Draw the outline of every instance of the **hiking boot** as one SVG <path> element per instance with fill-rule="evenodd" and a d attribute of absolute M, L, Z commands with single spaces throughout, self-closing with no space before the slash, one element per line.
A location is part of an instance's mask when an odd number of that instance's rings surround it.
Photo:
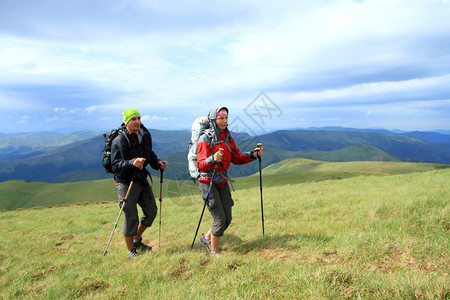
<path fill-rule="evenodd" d="M 142 236 L 138 241 L 134 242 L 133 243 L 134 247 L 139 250 L 144 252 L 149 251 L 153 250 L 152 249 L 152 247 L 147 245 L 143 243 L 142 242 Z"/>
<path fill-rule="evenodd" d="M 219 258 L 221 256 L 219 252 L 219 250 L 214 250 L 216 251 L 210 251 L 209 253 L 211 257 L 215 258 Z"/>
<path fill-rule="evenodd" d="M 134 259 L 140 256 L 137 252 L 136 248 L 132 248 L 128 253 L 129 258 Z"/>
<path fill-rule="evenodd" d="M 211 251 L 211 242 L 210 240 L 206 240 L 205 236 L 203 234 L 199 240 L 200 245 L 201 245 L 207 249 L 209 251 Z"/>

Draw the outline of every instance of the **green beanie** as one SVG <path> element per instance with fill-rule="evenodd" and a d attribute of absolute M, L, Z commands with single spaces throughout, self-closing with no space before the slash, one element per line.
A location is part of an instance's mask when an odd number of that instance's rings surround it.
<path fill-rule="evenodd" d="M 129 108 L 122 113 L 123 117 L 123 121 L 126 125 L 133 117 L 137 117 L 140 116 L 139 112 L 135 109 Z"/>

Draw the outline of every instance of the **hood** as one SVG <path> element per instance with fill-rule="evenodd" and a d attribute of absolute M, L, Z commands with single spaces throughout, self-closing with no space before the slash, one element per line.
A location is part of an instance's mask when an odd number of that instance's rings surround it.
<path fill-rule="evenodd" d="M 216 108 L 211 108 L 209 112 L 208 117 L 210 125 L 210 129 L 213 137 L 213 142 L 216 142 L 220 140 L 220 129 L 217 124 L 216 121 L 217 116 L 219 111 L 222 109 L 226 109 L 227 113 L 229 112 L 229 111 L 227 107 L 214 107 Z"/>

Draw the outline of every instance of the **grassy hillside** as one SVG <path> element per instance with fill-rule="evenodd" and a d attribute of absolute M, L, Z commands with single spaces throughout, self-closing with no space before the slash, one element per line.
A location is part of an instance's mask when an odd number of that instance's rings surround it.
<path fill-rule="evenodd" d="M 316 160 L 329 161 L 339 162 L 348 161 L 405 161 L 405 159 L 400 158 L 396 157 L 374 147 L 369 146 L 362 144 L 356 144 L 354 145 L 337 150 L 333 151 L 300 151 L 302 158 L 307 158 Z"/>
<path fill-rule="evenodd" d="M 263 169 L 263 186 L 277 186 L 289 184 L 296 184 L 302 182 L 311 182 L 335 179 L 338 180 L 346 178 L 351 178 L 359 176 L 380 175 L 389 175 L 428 171 L 433 170 L 450 168 L 450 165 L 443 164 L 423 163 L 389 162 L 370 162 L 366 161 L 358 162 L 326 162 L 295 158 L 297 159 L 290 159 L 277 163 L 268 166 Z M 252 188 L 255 184 L 259 185 L 259 172 L 251 176 L 236 179 L 234 186 L 238 189 Z"/>
<path fill-rule="evenodd" d="M 305 159 L 291 159 L 276 163 L 264 168 L 264 175 L 274 175 L 284 173 L 309 172 L 309 171 L 324 172 L 351 172 L 357 174 L 369 175 L 372 174 L 394 174 L 426 171 L 443 168 L 450 168 L 450 165 L 443 164 L 423 163 L 393 162 L 373 162 L 367 161 L 345 162 L 324 162 Z"/>
<path fill-rule="evenodd" d="M 0 197 L 1 209 L 27 208 L 41 206 L 49 206 L 60 205 L 68 203 L 70 204 L 84 202 L 111 201 L 116 200 L 117 196 L 113 180 L 86 181 L 82 182 L 59 184 L 53 184 L 42 182 L 12 181 L 4 182 L 0 183 Z"/>
<path fill-rule="evenodd" d="M 328 180 L 264 188 L 265 236 L 261 234 L 259 187 L 240 189 L 234 194 L 233 222 L 221 240 L 222 256 L 216 259 L 210 258 L 197 243 L 193 251 L 189 250 L 203 203 L 195 196 L 181 196 L 177 198 L 167 198 L 163 203 L 161 247 L 158 247 L 158 221 L 144 235 L 144 240 L 154 247 L 153 251 L 134 260 L 128 260 L 120 230 L 122 226 L 121 222 L 114 236 L 107 255 L 103 253 L 118 212 L 117 203 L 100 203 L 4 212 L 0 213 L 0 298 L 13 299 L 59 299 L 63 298 L 126 299 L 181 299 L 192 298 L 249 299 L 447 299 L 450 282 L 448 271 L 450 251 L 448 236 L 450 225 L 449 209 L 450 189 L 449 183 L 450 169 L 385 176 L 362 176 L 340 180 Z M 206 212 L 199 232 L 205 232 L 211 224 L 211 217 Z"/>
<path fill-rule="evenodd" d="M 361 160 L 378 161 L 412 161 L 450 163 L 450 144 L 435 144 L 412 137 L 391 134 L 364 132 L 310 130 L 283 130 L 258 136 L 250 136 L 246 134 L 234 134 L 237 144 L 242 151 L 248 151 L 253 150 L 257 142 L 262 142 L 265 149 L 265 161 L 271 163 L 277 162 L 289 158 L 299 157 L 327 161 L 357 161 Z M 104 179 L 105 175 L 102 171 L 101 156 L 105 138 L 101 135 L 96 136 L 76 141 L 70 144 L 58 147 L 31 149 L 17 149 L 13 150 L 0 147 L 0 181 L 5 181 L 17 179 L 33 181 L 60 182 L 80 181 L 85 170 L 87 178 Z M 179 179 L 188 179 L 186 155 L 190 132 L 186 130 L 165 131 L 151 129 L 155 151 L 159 157 L 169 160 L 175 168 L 168 170 L 166 178 Z M 232 169 L 232 176 L 247 176 L 257 171 L 255 164 L 250 164 Z M 2 151 L 6 151 L 8 159 L 2 159 Z M 69 137 L 65 136 L 63 141 L 70 141 Z"/>
<path fill-rule="evenodd" d="M 425 163 L 383 162 L 345 162 L 339 163 L 315 161 L 304 159 L 291 159 L 270 165 L 263 170 L 264 180 L 264 186 L 274 186 L 286 184 L 294 184 L 309 181 L 318 181 L 328 179 L 337 179 L 348 178 L 363 175 L 384 175 L 425 171 L 443 168 L 450 168 L 450 165 Z M 117 197 L 113 179 L 109 179 L 53 184 L 42 182 L 14 181 L 0 182 L 0 210 L 11 210 L 19 208 L 28 208 L 42 206 L 49 206 L 87 202 L 116 201 Z M 165 178 L 163 187 L 164 197 L 174 197 L 182 195 L 195 195 L 199 192 L 197 185 L 191 180 L 171 180 Z M 254 176 L 236 178 L 235 189 L 248 189 L 259 185 L 259 171 Z M 153 175 L 153 187 L 159 196 L 159 178 Z M 254 162 L 256 169 L 258 164 Z M 84 179 L 90 179 L 86 175 Z"/>
<path fill-rule="evenodd" d="M 345 148 L 333 151 L 321 151 L 317 150 L 301 151 L 292 151 L 269 147 L 264 149 L 264 166 L 268 166 L 268 165 L 292 158 L 306 158 L 314 160 L 339 162 L 350 161 L 403 161 L 407 160 L 389 154 L 378 149 L 370 146 L 360 144 L 356 144 Z M 169 155 L 164 158 L 170 162 L 171 168 L 168 170 L 170 178 L 175 178 L 190 179 L 189 174 L 187 172 L 187 160 L 186 162 L 187 151 Z M 243 165 L 231 165 L 229 172 L 233 177 L 237 177 L 248 176 L 258 171 L 258 164 L 256 162 Z"/>

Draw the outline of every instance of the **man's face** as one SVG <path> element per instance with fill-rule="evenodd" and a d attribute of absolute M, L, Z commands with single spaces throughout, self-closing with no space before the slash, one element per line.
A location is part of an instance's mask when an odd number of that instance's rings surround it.
<path fill-rule="evenodd" d="M 141 122 L 141 117 L 139 116 L 135 117 L 133 117 L 126 125 L 127 130 L 134 133 L 138 134 L 140 128 Z"/>

